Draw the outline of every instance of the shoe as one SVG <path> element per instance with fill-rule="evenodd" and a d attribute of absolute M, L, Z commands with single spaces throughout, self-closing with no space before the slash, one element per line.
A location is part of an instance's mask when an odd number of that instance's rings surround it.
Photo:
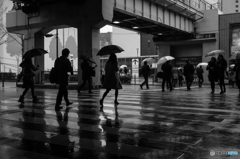
<path fill-rule="evenodd" d="M 142 85 L 140 85 L 141 90 L 142 89 Z"/>
<path fill-rule="evenodd" d="M 22 96 L 21 95 L 18 101 L 18 102 L 23 103 L 24 103 L 24 97 Z"/>
<path fill-rule="evenodd" d="M 36 102 L 40 99 L 36 96 L 34 96 L 32 101 L 35 102 Z"/>
<path fill-rule="evenodd" d="M 146 88 L 149 89 L 149 87 Z"/>
<path fill-rule="evenodd" d="M 55 110 L 58 111 L 61 109 L 63 109 L 63 107 L 61 106 L 55 106 Z"/>
<path fill-rule="evenodd" d="M 103 106 L 100 106 L 100 111 L 103 111 Z"/>
<path fill-rule="evenodd" d="M 214 91 L 211 91 L 213 92 L 209 92 L 212 94 L 214 94 Z"/>
<path fill-rule="evenodd" d="M 118 105 L 120 103 L 116 100 L 115 99 L 114 104 Z"/>
<path fill-rule="evenodd" d="M 74 103 L 72 102 L 68 102 L 67 101 L 66 106 L 72 105 Z"/>
<path fill-rule="evenodd" d="M 99 102 L 102 107 L 103 105 L 103 101 L 102 98 Z"/>

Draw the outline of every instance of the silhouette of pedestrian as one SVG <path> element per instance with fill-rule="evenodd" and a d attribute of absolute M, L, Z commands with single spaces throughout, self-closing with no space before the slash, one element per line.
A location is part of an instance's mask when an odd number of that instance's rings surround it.
<path fill-rule="evenodd" d="M 179 87 L 182 87 L 182 81 L 184 80 L 183 73 L 182 69 L 179 69 L 178 79 L 179 83 Z"/>
<path fill-rule="evenodd" d="M 87 57 L 83 58 L 83 61 L 81 65 L 82 73 L 82 78 L 83 82 L 79 87 L 77 91 L 78 91 L 79 94 L 80 92 L 85 85 L 87 81 L 88 83 L 89 86 L 88 87 L 89 93 L 92 93 L 92 79 L 91 75 L 92 77 L 92 72 L 95 70 L 93 69 L 97 66 L 93 67 L 91 66 L 89 62 L 90 62 L 89 59 L 88 60 Z"/>
<path fill-rule="evenodd" d="M 111 89 L 115 89 L 115 97 L 114 104 L 119 104 L 117 100 L 118 96 L 118 89 L 122 89 L 122 86 L 119 77 L 118 69 L 118 65 L 117 58 L 115 54 L 110 54 L 109 58 L 105 66 L 105 76 L 104 81 L 103 88 L 107 89 L 106 90 L 103 95 L 100 101 L 100 106 L 101 104 L 100 110 L 104 109 L 103 108 L 103 104 L 104 100 L 107 95 L 111 90 Z"/>
<path fill-rule="evenodd" d="M 63 96 L 66 103 L 66 106 L 73 104 L 73 103 L 69 101 L 68 96 L 68 92 L 67 88 L 68 84 L 68 72 L 70 72 L 73 76 L 73 69 L 71 65 L 71 63 L 68 58 L 70 51 L 66 48 L 62 50 L 62 55 L 61 57 L 56 59 L 54 67 L 55 67 L 57 74 L 57 79 L 56 83 L 59 84 L 59 88 L 56 101 L 55 110 L 59 110 L 63 108 L 63 107 L 60 106 L 62 101 L 62 98 Z"/>
<path fill-rule="evenodd" d="M 225 83 L 224 81 L 225 77 L 226 70 L 227 66 L 227 63 L 223 56 L 224 55 L 219 54 L 217 61 L 217 74 L 219 81 L 220 88 L 221 90 L 220 94 L 222 94 L 226 92 Z"/>
<path fill-rule="evenodd" d="M 240 59 L 236 58 L 236 63 L 233 69 L 233 71 L 237 72 L 236 73 L 236 78 L 235 76 L 236 82 L 237 87 L 238 85 L 239 93 L 240 96 Z"/>
<path fill-rule="evenodd" d="M 204 71 L 202 67 L 203 66 L 199 66 L 197 69 L 197 73 L 198 79 L 199 87 L 202 87 L 203 81 L 204 83 L 203 75 Z"/>
<path fill-rule="evenodd" d="M 144 61 L 144 64 L 141 69 L 141 72 L 144 78 L 144 82 L 140 85 L 141 90 L 142 88 L 146 83 L 146 88 L 149 89 L 148 81 L 148 77 L 150 73 L 150 68 L 148 64 L 147 65 L 147 61 Z"/>
<path fill-rule="evenodd" d="M 217 71 L 216 58 L 214 57 L 213 56 L 209 62 L 208 61 L 208 65 L 206 69 L 206 71 L 207 69 L 209 73 L 208 76 L 211 86 L 211 91 L 212 89 L 211 93 L 213 94 L 215 91 L 215 82 L 217 82 Z"/>
<path fill-rule="evenodd" d="M 194 67 L 190 62 L 188 59 L 186 62 L 186 65 L 184 67 L 184 75 L 186 80 L 187 90 L 191 90 L 191 86 L 194 79 Z"/>
<path fill-rule="evenodd" d="M 25 88 L 25 89 L 19 99 L 18 102 L 24 103 L 24 97 L 28 91 L 30 89 L 31 89 L 31 93 L 33 101 L 33 102 L 37 102 L 35 101 L 39 100 L 34 94 L 34 80 L 35 72 L 33 72 L 39 69 L 33 65 L 31 58 L 26 58 L 20 65 L 21 68 L 22 66 L 22 71 L 19 76 L 18 81 L 23 77 L 23 83 L 22 87 Z"/>
<path fill-rule="evenodd" d="M 164 87 L 165 85 L 165 83 L 166 81 L 169 86 L 171 92 L 173 90 L 171 81 L 172 77 L 172 67 L 170 63 L 170 61 L 168 61 L 164 63 L 161 68 L 163 72 L 163 78 L 162 85 L 162 89 L 163 93 L 165 91 Z"/>

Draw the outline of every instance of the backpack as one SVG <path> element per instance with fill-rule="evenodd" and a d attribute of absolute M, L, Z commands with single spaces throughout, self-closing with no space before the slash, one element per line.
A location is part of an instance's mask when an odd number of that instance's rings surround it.
<path fill-rule="evenodd" d="M 50 71 L 49 75 L 49 79 L 50 83 L 54 83 L 53 84 L 57 82 L 57 72 L 55 68 L 53 66 L 52 69 Z"/>

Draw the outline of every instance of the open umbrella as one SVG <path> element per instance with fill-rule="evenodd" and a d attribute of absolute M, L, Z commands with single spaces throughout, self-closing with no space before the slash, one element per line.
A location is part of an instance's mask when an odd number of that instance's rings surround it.
<path fill-rule="evenodd" d="M 43 55 L 49 52 L 47 52 L 47 51 L 41 48 L 35 48 L 30 50 L 29 50 L 26 52 L 25 53 L 23 56 L 24 59 L 29 58 L 30 58 Z"/>
<path fill-rule="evenodd" d="M 141 65 L 144 65 L 144 62 L 147 61 L 148 65 L 150 65 L 156 61 L 152 58 L 148 58 L 144 59 L 141 63 Z"/>
<path fill-rule="evenodd" d="M 108 45 L 106 46 L 105 46 L 99 50 L 99 52 L 97 54 L 98 56 L 109 55 L 113 53 L 120 53 L 125 50 L 122 49 L 122 48 L 116 45 Z"/>
<path fill-rule="evenodd" d="M 175 59 L 174 57 L 170 56 L 165 56 L 161 58 L 160 58 L 157 63 L 159 65 L 165 63 L 167 61 Z"/>
<path fill-rule="evenodd" d="M 234 68 L 235 64 L 232 64 L 228 67 L 233 68 Z"/>
<path fill-rule="evenodd" d="M 197 67 L 203 66 L 207 66 L 209 64 L 205 62 L 202 62 L 198 64 Z"/>
<path fill-rule="evenodd" d="M 212 56 L 216 56 L 225 52 L 226 51 L 220 50 L 214 50 L 210 52 L 205 55 L 205 57 Z"/>
<path fill-rule="evenodd" d="M 127 65 L 121 65 L 120 68 L 128 67 L 127 66 Z"/>

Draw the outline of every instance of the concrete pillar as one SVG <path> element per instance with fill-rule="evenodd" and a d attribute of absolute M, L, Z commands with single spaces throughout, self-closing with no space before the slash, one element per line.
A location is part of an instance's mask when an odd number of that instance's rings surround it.
<path fill-rule="evenodd" d="M 35 66 L 39 65 L 39 70 L 36 72 L 35 83 L 38 84 L 42 83 L 42 71 L 44 71 L 44 55 L 42 56 L 38 56 L 34 58 L 34 62 Z M 44 35 L 42 34 L 35 34 L 35 48 L 40 48 L 44 49 Z"/>
<path fill-rule="evenodd" d="M 96 63 L 97 65 L 96 71 L 96 75 L 97 76 L 93 77 L 93 85 L 100 85 L 100 58 L 96 56 L 97 53 L 100 47 L 99 36 L 100 38 L 100 33 L 99 28 L 94 28 L 90 26 L 92 25 L 86 25 L 88 24 L 83 22 L 82 24 L 78 26 L 78 57 L 82 56 L 80 55 L 85 55 L 92 58 Z M 81 65 L 82 61 L 79 57 L 78 59 L 78 84 L 80 85 L 82 82 L 82 74 Z"/>

